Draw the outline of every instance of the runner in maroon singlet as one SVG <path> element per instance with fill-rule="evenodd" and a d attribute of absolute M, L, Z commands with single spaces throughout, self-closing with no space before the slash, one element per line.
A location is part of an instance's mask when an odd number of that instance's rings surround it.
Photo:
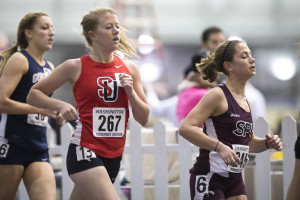
<path fill-rule="evenodd" d="M 276 135 L 272 136 L 268 134 L 265 138 L 257 138 L 253 132 L 253 125 L 250 106 L 244 94 L 247 81 L 256 74 L 255 67 L 255 62 L 247 45 L 244 41 L 225 41 L 219 46 L 214 54 L 210 55 L 199 64 L 197 66 L 204 78 L 212 82 L 218 77 L 219 73 L 224 73 L 228 78 L 226 83 L 212 89 L 205 95 L 197 105 L 189 114 L 183 122 L 179 131 L 181 135 L 192 143 L 200 147 L 200 154 L 194 166 L 190 171 L 191 175 L 190 184 L 191 199 L 195 200 L 210 199 L 218 200 L 223 199 L 233 199 L 242 200 L 247 199 L 244 185 L 241 173 L 248 160 L 248 152 L 255 153 L 264 151 L 271 147 L 280 151 L 282 147 L 280 138 Z M 199 127 L 204 124 L 203 132 Z"/>

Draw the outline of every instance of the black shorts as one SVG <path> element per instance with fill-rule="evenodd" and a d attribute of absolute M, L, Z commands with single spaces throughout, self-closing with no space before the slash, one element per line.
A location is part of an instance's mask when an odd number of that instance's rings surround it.
<path fill-rule="evenodd" d="M 0 164 L 17 165 L 22 165 L 26 168 L 29 165 L 34 162 L 46 162 L 50 163 L 48 149 L 42 150 L 37 150 L 29 149 L 15 145 L 16 144 L 9 144 L 9 148 L 2 146 L 0 148 L 0 155 L 1 153 L 0 160 Z"/>
<path fill-rule="evenodd" d="M 122 155 L 116 158 L 106 158 L 99 156 L 95 154 L 95 158 L 88 158 L 88 160 L 82 160 L 78 161 L 77 158 L 77 154 L 76 149 L 77 145 L 70 143 L 67 156 L 67 167 L 68 173 L 69 175 L 90 169 L 96 167 L 100 166 L 104 166 L 106 169 L 113 184 L 118 174 L 120 167 L 120 163 L 122 159 Z M 88 150 L 89 153 L 91 153 L 91 150 Z"/>
<path fill-rule="evenodd" d="M 298 136 L 298 137 L 295 144 L 295 157 L 298 159 L 300 159 L 300 136 Z"/>

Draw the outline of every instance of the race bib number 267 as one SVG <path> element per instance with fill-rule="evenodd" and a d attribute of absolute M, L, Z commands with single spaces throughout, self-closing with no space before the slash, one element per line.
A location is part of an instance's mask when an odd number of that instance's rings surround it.
<path fill-rule="evenodd" d="M 125 124 L 126 112 L 125 108 L 107 108 L 97 107 L 93 109 L 93 136 L 96 137 L 123 137 L 125 130 Z"/>

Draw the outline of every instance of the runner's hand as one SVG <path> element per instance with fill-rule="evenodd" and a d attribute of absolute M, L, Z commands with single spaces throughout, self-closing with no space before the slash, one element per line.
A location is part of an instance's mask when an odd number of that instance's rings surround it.
<path fill-rule="evenodd" d="M 66 121 L 76 120 L 77 118 L 77 112 L 76 110 L 71 104 L 63 102 L 59 110 L 59 111 L 63 117 Z"/>
<path fill-rule="evenodd" d="M 60 125 L 63 125 L 66 121 L 63 117 L 61 113 L 58 113 L 55 119 L 55 121 L 58 125 L 62 126 Z"/>
<path fill-rule="evenodd" d="M 217 148 L 217 151 L 220 155 L 222 159 L 225 163 L 227 165 L 236 166 L 240 164 L 240 160 L 236 154 L 229 146 L 225 145 L 224 144 L 220 142 Z"/>
<path fill-rule="evenodd" d="M 270 134 L 267 134 L 266 137 L 266 141 L 269 148 L 274 149 L 278 151 L 281 151 L 282 149 L 282 144 L 281 139 L 277 136 L 279 135 L 275 135 L 271 136 Z"/>
<path fill-rule="evenodd" d="M 133 80 L 132 76 L 124 73 L 125 74 L 120 74 L 119 79 L 122 86 L 127 94 L 128 96 L 128 94 L 132 94 L 133 90 Z"/>
<path fill-rule="evenodd" d="M 57 115 L 58 112 L 53 110 L 45 109 L 41 109 L 40 113 L 37 114 L 41 114 L 41 115 L 49 117 L 55 119 Z"/>

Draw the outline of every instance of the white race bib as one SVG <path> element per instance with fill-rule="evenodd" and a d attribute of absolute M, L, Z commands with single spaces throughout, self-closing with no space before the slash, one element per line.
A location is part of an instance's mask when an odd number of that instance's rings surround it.
<path fill-rule="evenodd" d="M 34 125 L 46 127 L 48 122 L 48 117 L 45 116 L 40 114 L 28 114 L 27 117 L 27 122 L 28 124 L 32 124 Z"/>
<path fill-rule="evenodd" d="M 123 137 L 125 130 L 125 124 L 126 112 L 125 108 L 107 108 L 95 107 L 97 108 L 93 108 L 93 136 L 96 137 Z"/>
<path fill-rule="evenodd" d="M 76 149 L 77 161 L 86 160 L 90 161 L 90 158 L 96 158 L 96 154 L 92 151 L 91 150 L 81 146 L 76 146 Z"/>
<path fill-rule="evenodd" d="M 248 156 L 249 150 L 249 146 L 245 145 L 241 145 L 234 144 L 232 145 L 233 149 L 233 152 L 234 150 L 237 156 L 238 156 L 240 160 L 240 163 L 237 167 L 228 165 L 228 171 L 230 172 L 237 173 L 241 173 L 243 169 L 247 163 L 249 159 Z"/>
<path fill-rule="evenodd" d="M 195 187 L 195 195 L 194 200 L 201 200 L 206 199 L 204 198 L 211 199 L 208 197 L 212 197 L 214 196 L 214 192 L 213 191 L 209 191 L 209 184 L 212 174 L 212 173 L 207 174 L 209 175 L 198 175 L 196 176 Z"/>
<path fill-rule="evenodd" d="M 6 158 L 8 151 L 10 145 L 6 143 L 8 142 L 4 141 L 1 141 L 0 139 L 0 157 L 2 158 Z"/>

